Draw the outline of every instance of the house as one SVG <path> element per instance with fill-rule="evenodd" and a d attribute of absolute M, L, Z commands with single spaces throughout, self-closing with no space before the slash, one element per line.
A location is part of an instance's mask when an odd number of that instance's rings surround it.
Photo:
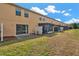
<path fill-rule="evenodd" d="M 69 25 L 66 24 L 61 22 L 60 22 L 54 19 L 50 18 L 46 16 L 35 12 L 27 9 L 19 6 L 15 4 L 9 3 L 1 3 L 0 6 L 0 23 L 4 24 L 3 25 L 3 37 L 6 38 L 15 38 L 21 36 L 25 36 L 33 34 L 39 34 L 50 33 L 56 31 L 61 31 L 61 27 L 62 29 L 62 31 L 64 27 Z"/>

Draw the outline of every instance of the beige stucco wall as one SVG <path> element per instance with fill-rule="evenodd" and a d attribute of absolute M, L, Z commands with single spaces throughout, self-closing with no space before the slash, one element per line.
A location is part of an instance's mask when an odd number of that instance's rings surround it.
<path fill-rule="evenodd" d="M 39 17 L 40 15 L 34 13 L 23 9 L 13 5 L 5 4 L 0 4 L 0 23 L 3 23 L 4 25 L 4 36 L 16 36 L 16 24 L 27 24 L 29 28 L 28 29 L 28 33 L 33 33 L 37 30 L 39 19 Z M 16 7 L 17 8 L 21 9 L 21 16 L 16 16 L 16 12 L 15 14 L 16 10 Z M 24 18 L 24 13 L 25 11 L 29 13 L 29 18 L 25 17 Z"/>
<path fill-rule="evenodd" d="M 57 25 L 58 25 L 60 24 L 56 21 L 49 18 L 43 16 L 39 14 L 26 10 L 22 8 L 18 7 L 14 5 L 8 4 L 0 4 L 0 23 L 3 23 L 4 25 L 4 36 L 16 36 L 16 24 L 27 24 L 28 26 L 28 32 L 29 34 L 32 33 L 36 32 L 38 28 L 38 23 L 51 23 Z M 21 16 L 16 16 L 16 8 L 22 9 L 21 10 Z M 25 11 L 29 13 L 29 18 L 25 17 L 24 18 L 24 13 Z M 39 18 L 41 17 L 45 18 L 45 21 L 40 21 Z"/>
<path fill-rule="evenodd" d="M 4 25 L 4 36 L 15 36 L 16 34 L 16 24 L 28 24 L 28 19 L 22 16 L 17 16 L 16 15 L 15 11 L 16 13 L 15 9 L 16 11 L 16 7 L 8 4 L 0 4 L 0 23 L 3 23 Z M 24 12 L 23 8 L 21 11 L 22 11 L 22 15 L 23 15 L 23 10 Z"/>

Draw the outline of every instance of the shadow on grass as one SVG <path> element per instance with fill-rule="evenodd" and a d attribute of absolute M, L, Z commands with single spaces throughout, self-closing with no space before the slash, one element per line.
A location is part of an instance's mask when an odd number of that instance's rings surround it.
<path fill-rule="evenodd" d="M 54 33 L 48 34 L 38 35 L 34 35 L 26 37 L 27 38 L 20 39 L 8 40 L 1 42 L 0 43 L 0 47 L 12 44 L 24 41 L 29 40 L 31 40 L 35 38 L 35 39 L 38 38 L 45 36 L 47 37 L 51 37 L 57 35 L 57 33 L 55 31 Z"/>

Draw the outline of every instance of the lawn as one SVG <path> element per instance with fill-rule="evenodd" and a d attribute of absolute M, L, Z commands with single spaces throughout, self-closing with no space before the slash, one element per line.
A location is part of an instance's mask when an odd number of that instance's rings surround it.
<path fill-rule="evenodd" d="M 3 56 L 27 56 L 30 55 L 28 56 L 32 55 L 34 56 L 35 55 L 39 55 L 37 56 L 44 55 L 48 55 L 48 51 L 47 53 L 48 50 L 47 43 L 48 38 L 44 36 L 42 37 L 41 37 L 33 39 L 28 39 L 24 40 L 26 39 L 20 40 L 15 40 L 4 42 L 3 41 L 0 45 L 0 55 Z"/>
<path fill-rule="evenodd" d="M 69 30 L 62 32 L 52 34 L 48 34 L 41 36 L 36 37 L 38 38 L 30 38 L 18 40 L 14 40 L 8 41 L 0 42 L 0 55 L 3 56 L 32 56 L 30 55 L 35 56 L 53 56 L 57 55 L 58 56 L 63 55 L 67 56 L 66 55 L 70 56 L 68 55 L 78 55 L 79 57 L 79 29 L 74 29 L 76 30 L 72 29 L 74 30 Z"/>
<path fill-rule="evenodd" d="M 49 51 L 48 55 L 55 55 L 62 56 L 60 55 L 65 56 L 70 56 L 74 55 L 79 56 L 79 29 L 74 29 L 76 30 L 71 30 L 65 31 L 62 33 L 57 33 L 59 34 L 55 36 L 50 38 L 48 41 L 48 47 Z"/>

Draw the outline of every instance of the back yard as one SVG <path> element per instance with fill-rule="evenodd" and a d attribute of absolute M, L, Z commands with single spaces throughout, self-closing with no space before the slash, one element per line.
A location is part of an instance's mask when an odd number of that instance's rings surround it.
<path fill-rule="evenodd" d="M 17 56 L 21 56 L 19 55 L 24 56 L 22 55 L 27 56 L 33 55 L 34 57 L 34 55 L 37 56 L 47 56 L 62 55 L 79 55 L 79 29 L 75 29 L 77 30 L 70 30 L 62 32 L 51 34 L 40 36 L 36 38 L 29 39 L 15 40 L 14 40 L 3 42 L 0 43 L 0 55 L 15 56 L 13 55 Z"/>
<path fill-rule="evenodd" d="M 53 37 L 49 38 L 48 43 L 49 54 L 47 55 L 78 55 L 79 57 L 79 29 L 75 29 L 77 30 L 69 30 L 62 33 L 57 33 L 59 34 Z"/>

